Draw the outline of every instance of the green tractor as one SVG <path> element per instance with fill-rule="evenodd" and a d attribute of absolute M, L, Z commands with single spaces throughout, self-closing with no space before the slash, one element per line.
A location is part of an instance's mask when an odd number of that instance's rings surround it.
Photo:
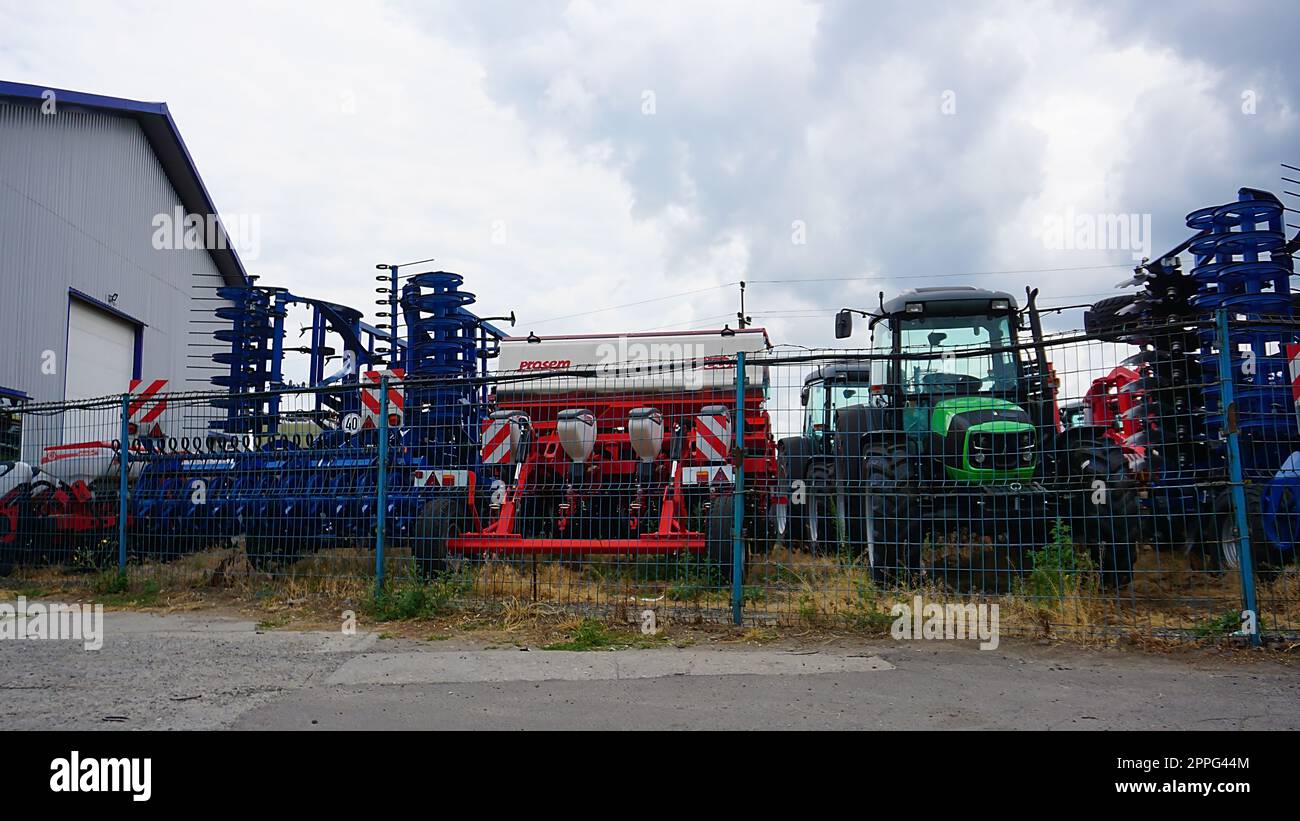
<path fill-rule="evenodd" d="M 786 505 L 777 507 L 777 537 L 787 545 L 867 555 L 877 581 L 899 580 L 923 573 L 950 586 L 1000 592 L 1052 538 L 1057 521 L 1067 526 L 1071 543 L 1088 546 L 1104 582 L 1118 587 L 1130 578 L 1138 502 L 1121 448 L 1106 438 L 1104 428 L 1063 425 L 1056 404 L 1056 389 L 1031 291 L 1027 310 L 1021 311 L 1010 293 L 965 287 L 908 290 L 873 313 L 845 309 L 836 316 L 836 337 L 851 337 L 854 313 L 869 318 L 871 352 L 822 366 L 808 376 L 803 387 L 804 430 L 778 443 L 779 467 Z M 1023 345 L 1018 336 L 1028 330 L 1031 341 Z M 1067 530 L 1055 529 L 1058 543 Z"/>

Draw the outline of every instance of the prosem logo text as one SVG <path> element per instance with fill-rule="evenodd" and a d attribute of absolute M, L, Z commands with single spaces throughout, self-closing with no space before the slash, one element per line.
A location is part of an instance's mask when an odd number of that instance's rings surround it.
<path fill-rule="evenodd" d="M 980 640 L 980 650 L 995 650 L 999 645 L 1000 614 L 998 604 L 924 604 L 922 596 L 916 595 L 912 604 L 898 603 L 892 606 L 889 614 L 896 618 L 891 627 L 891 636 L 897 640 L 934 640 L 938 639 L 959 640 Z"/>
<path fill-rule="evenodd" d="M 81 641 L 85 650 L 100 650 L 103 645 L 103 605 L 47 603 L 28 604 L 25 596 L 19 596 L 14 604 L 0 601 L 0 640 L 68 640 Z"/>
<path fill-rule="evenodd" d="M 151 796 L 151 759 L 127 758 L 81 758 L 79 752 L 74 750 L 68 758 L 55 758 L 51 763 L 50 788 L 52 792 L 122 792 L 132 794 L 132 800 L 138 802 L 148 801 Z"/>

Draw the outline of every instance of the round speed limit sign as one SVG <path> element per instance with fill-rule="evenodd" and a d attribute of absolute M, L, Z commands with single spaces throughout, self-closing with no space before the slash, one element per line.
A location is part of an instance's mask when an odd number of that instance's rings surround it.
<path fill-rule="evenodd" d="M 362 420 L 360 414 L 354 413 L 350 413 L 343 416 L 341 427 L 344 432 L 350 434 L 354 434 L 360 431 L 362 427 Z"/>

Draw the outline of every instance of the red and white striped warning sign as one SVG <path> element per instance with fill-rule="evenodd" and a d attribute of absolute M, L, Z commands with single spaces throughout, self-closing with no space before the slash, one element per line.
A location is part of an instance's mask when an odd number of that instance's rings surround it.
<path fill-rule="evenodd" d="M 145 383 L 141 379 L 132 379 L 129 385 L 129 393 L 133 396 L 128 406 L 128 435 L 133 436 L 142 435 L 153 438 L 163 437 L 164 433 L 158 420 L 167 407 L 167 401 L 162 398 L 154 398 L 168 385 L 168 380 L 156 379 L 141 388 Z"/>
<path fill-rule="evenodd" d="M 388 427 L 400 427 L 404 421 L 404 391 L 393 384 L 404 379 L 405 373 L 400 367 L 383 371 L 364 371 L 361 378 L 362 384 L 367 386 L 360 391 L 363 416 L 362 428 L 377 428 L 381 405 L 380 387 L 382 378 L 386 376 L 389 380 L 388 395 Z"/>
<path fill-rule="evenodd" d="M 500 418 L 490 418 L 484 421 L 482 435 L 481 458 L 485 465 L 507 464 L 514 461 L 514 452 L 518 443 L 520 422 L 514 415 Z"/>
<path fill-rule="evenodd" d="M 731 445 L 731 423 L 729 413 L 715 406 L 711 406 L 696 417 L 696 445 L 702 457 L 710 461 L 725 461 L 728 457 Z"/>

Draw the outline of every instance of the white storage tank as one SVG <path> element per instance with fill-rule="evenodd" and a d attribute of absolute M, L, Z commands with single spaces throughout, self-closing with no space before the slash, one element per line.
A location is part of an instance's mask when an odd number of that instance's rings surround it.
<path fill-rule="evenodd" d="M 643 407 L 634 409 L 629 412 L 628 427 L 629 438 L 634 451 L 643 462 L 651 462 L 656 458 L 662 449 L 664 437 L 664 421 L 662 413 L 654 408 Z"/>
<path fill-rule="evenodd" d="M 576 463 L 584 463 L 591 454 L 596 440 L 597 428 L 596 418 L 590 410 L 582 409 L 568 409 L 560 412 L 557 417 L 556 430 L 562 447 L 571 460 Z"/>

